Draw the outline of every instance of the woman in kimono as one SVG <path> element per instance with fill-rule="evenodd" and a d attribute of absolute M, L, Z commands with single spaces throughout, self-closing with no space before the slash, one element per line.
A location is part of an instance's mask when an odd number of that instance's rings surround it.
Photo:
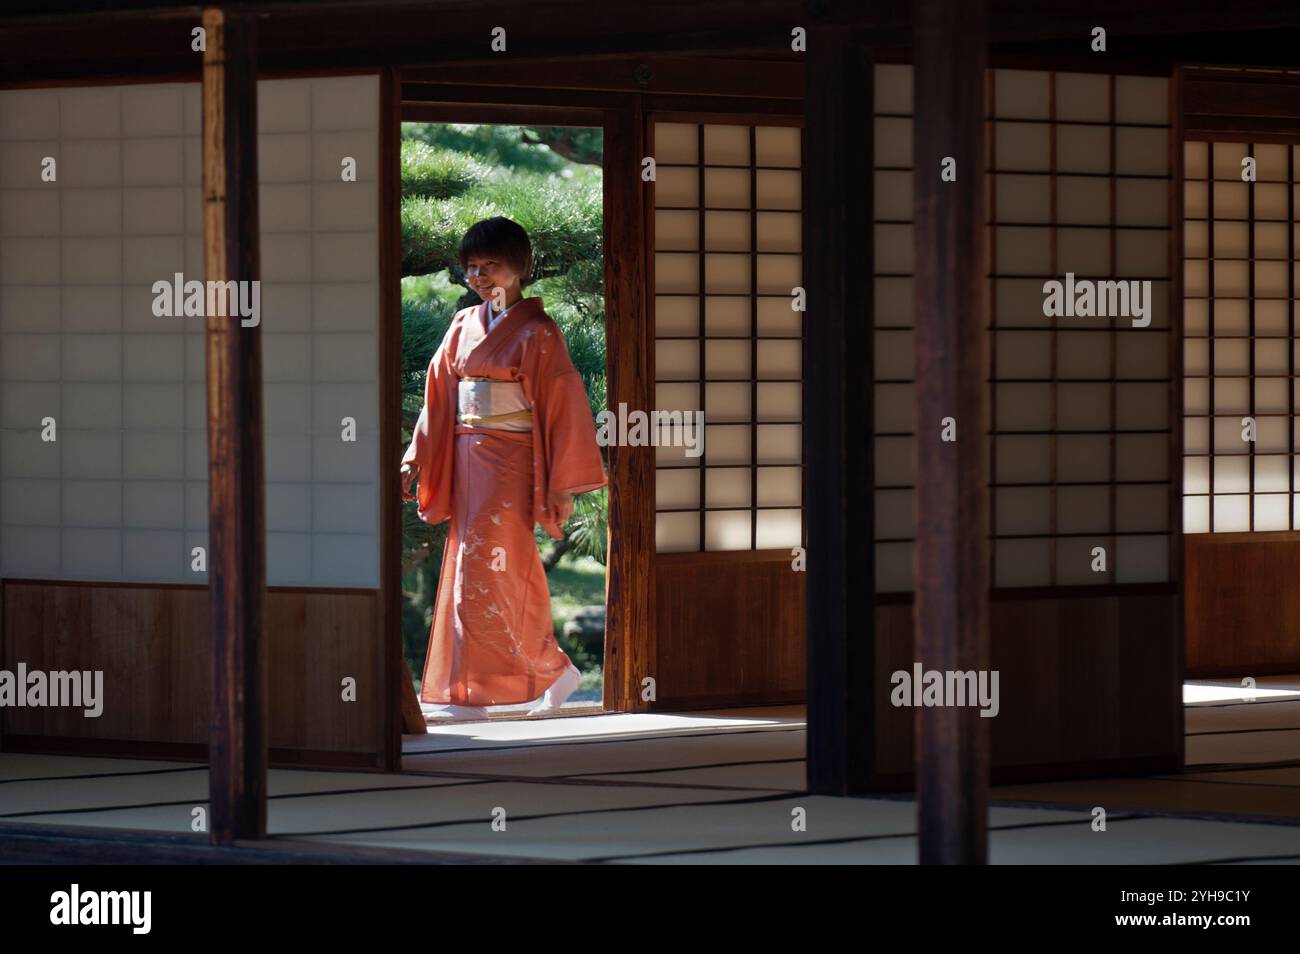
<path fill-rule="evenodd" d="M 482 303 L 457 312 L 428 367 L 424 405 L 402 463 L 403 500 L 417 500 L 419 518 L 432 525 L 450 518 L 420 694 L 421 701 L 439 707 L 426 715 L 448 720 L 487 719 L 486 706 L 536 702 L 529 715 L 556 711 L 579 685 L 580 673 L 554 639 L 547 581 L 534 536 L 535 522 L 557 541 L 572 510 L 573 495 L 599 488 L 607 482 L 588 397 L 557 324 L 544 312 L 541 298 L 520 295 L 532 267 L 531 244 L 524 229 L 508 218 L 496 217 L 475 223 L 462 238 L 458 259 Z M 418 476 L 417 495 L 410 489 Z"/>

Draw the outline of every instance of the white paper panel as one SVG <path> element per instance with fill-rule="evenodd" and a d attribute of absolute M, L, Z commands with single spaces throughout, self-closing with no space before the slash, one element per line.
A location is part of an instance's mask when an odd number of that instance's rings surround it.
<path fill-rule="evenodd" d="M 699 516 L 694 512 L 667 513 L 661 512 L 656 514 L 656 551 L 661 552 L 676 552 L 697 551 L 701 549 L 699 534 Z"/>
<path fill-rule="evenodd" d="M 705 124 L 704 129 L 704 164 L 709 165 L 749 165 L 751 161 L 749 139 L 749 127 L 741 125 L 727 125 Z"/>
<path fill-rule="evenodd" d="M 705 395 L 708 420 L 713 422 L 748 421 L 751 416 L 751 385 L 748 381 L 734 383 L 710 382 L 705 385 Z M 694 388 L 696 384 L 688 386 Z"/>
<path fill-rule="evenodd" d="M 201 112 L 198 84 L 134 84 L 125 86 L 0 92 L 0 404 L 0 575 L 37 575 L 48 578 L 202 583 L 206 576 L 190 571 L 190 549 L 207 543 L 206 371 L 201 320 L 154 317 L 152 284 L 178 273 L 202 281 Z M 262 257 L 261 318 L 265 406 L 268 582 L 274 585 L 378 585 L 378 455 L 378 80 L 373 75 L 259 82 L 259 193 Z M 10 524 L 19 507 L 45 520 L 24 547 Z M 32 508 L 20 503 L 24 472 L 37 472 L 50 490 Z M 42 447 L 33 424 L 48 414 L 60 420 L 60 441 Z M 58 183 L 39 182 L 39 157 L 59 159 Z M 357 159 L 357 182 L 341 182 L 341 156 Z M 357 441 L 341 440 L 341 418 L 356 420 Z"/>
<path fill-rule="evenodd" d="M 705 550 L 751 550 L 751 529 L 752 515 L 750 511 L 711 511 L 705 513 Z"/>
<path fill-rule="evenodd" d="M 698 150 L 698 125 L 689 123 L 658 122 L 654 123 L 654 147 L 656 163 L 694 164 L 699 161 Z"/>
<path fill-rule="evenodd" d="M 705 249 L 711 251 L 748 251 L 750 247 L 750 229 L 752 213 L 747 211 L 741 212 L 717 211 L 705 211 Z M 692 225 L 698 228 L 696 214 L 690 213 Z M 690 248 L 698 247 L 698 241 L 693 241 Z M 659 247 L 658 233 L 656 233 L 656 247 Z"/>
<path fill-rule="evenodd" d="M 750 479 L 750 470 L 746 468 L 716 468 L 706 469 L 705 480 L 706 506 L 710 508 L 747 507 L 751 506 Z"/>
<path fill-rule="evenodd" d="M 747 295 L 710 295 L 705 300 L 705 335 L 712 337 L 749 337 L 751 330 L 751 315 L 752 299 Z"/>
<path fill-rule="evenodd" d="M 779 510 L 759 510 L 756 515 L 756 549 L 792 548 L 801 545 L 802 535 L 802 511 L 792 508 Z"/>
<path fill-rule="evenodd" d="M 693 211 L 660 209 L 654 212 L 655 247 L 661 251 L 678 250 L 697 250 L 699 245 L 698 232 L 698 223 L 699 213 Z"/>
<path fill-rule="evenodd" d="M 653 188 L 656 207 L 697 207 L 699 203 L 699 173 L 697 167 L 683 168 L 675 168 L 663 166 L 656 166 L 656 177 Z"/>
<path fill-rule="evenodd" d="M 699 459 L 687 459 L 679 448 L 657 448 L 657 466 L 683 470 L 661 479 L 659 506 L 705 507 L 705 531 L 701 540 L 697 512 L 677 515 L 661 513 L 657 531 L 660 550 L 737 549 L 783 546 L 801 537 L 797 467 L 794 494 L 786 484 L 777 494 L 767 481 L 764 506 L 781 506 L 780 511 L 714 510 L 721 507 L 753 508 L 754 468 L 763 462 L 799 463 L 799 440 L 802 312 L 792 309 L 792 291 L 801 284 L 801 131 L 795 127 L 755 127 L 739 125 L 713 124 L 704 126 L 704 151 L 698 156 L 693 139 L 699 128 L 685 124 L 668 130 L 666 155 L 681 167 L 660 170 L 660 182 L 671 171 L 668 193 L 674 203 L 705 206 L 679 217 L 662 210 L 668 203 L 658 198 L 662 238 L 656 234 L 655 258 L 657 302 L 656 378 L 675 383 L 672 390 L 660 387 L 661 401 L 701 404 L 707 414 L 704 500 L 685 488 L 685 473 L 698 480 Z M 790 383 L 756 382 L 756 378 L 794 378 Z M 669 340 L 667 336 L 702 335 L 704 340 Z M 694 192 L 701 175 L 705 184 L 702 197 Z M 704 232 L 703 250 L 697 248 L 701 221 Z M 699 292 L 705 293 L 701 317 Z"/>
<path fill-rule="evenodd" d="M 759 507 L 799 507 L 801 499 L 801 485 L 802 473 L 798 467 L 759 467 L 757 475 L 757 498 L 756 502 Z"/>
<path fill-rule="evenodd" d="M 755 137 L 756 163 L 761 166 L 775 166 L 798 169 L 801 165 L 801 129 L 796 127 L 760 126 L 755 128 Z"/>

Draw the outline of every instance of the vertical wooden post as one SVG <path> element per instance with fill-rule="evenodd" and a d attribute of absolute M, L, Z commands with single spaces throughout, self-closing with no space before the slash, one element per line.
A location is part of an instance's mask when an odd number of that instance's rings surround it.
<path fill-rule="evenodd" d="M 811 793 L 846 795 L 868 792 L 875 774 L 875 666 L 872 411 L 873 364 L 871 303 L 872 103 L 871 69 L 863 45 L 841 27 L 814 25 L 808 30 L 803 151 L 803 222 L 804 278 L 807 300 L 804 330 L 805 421 L 803 458 L 808 469 L 805 515 L 807 534 L 807 786 Z"/>
<path fill-rule="evenodd" d="M 380 581 L 376 670 L 383 686 L 380 702 L 378 753 L 379 768 L 387 772 L 401 771 L 401 733 L 422 733 L 426 727 L 402 648 L 402 505 L 399 489 L 398 467 L 402 451 L 401 384 L 402 323 L 401 318 L 401 181 L 400 174 L 401 104 L 400 78 L 396 67 L 387 67 L 379 74 L 380 96 L 379 121 L 379 173 L 380 349 L 378 376 L 380 384 L 379 428 L 380 432 Z"/>
<path fill-rule="evenodd" d="M 236 840 L 266 836 L 267 710 L 265 692 L 266 649 L 263 638 L 265 557 L 261 326 L 242 326 L 235 299 L 227 285 L 225 317 L 209 314 L 206 321 L 210 503 L 209 548 L 209 597 L 213 664 L 210 769 L 211 842 L 229 845 Z M 205 8 L 201 17 L 207 40 L 203 60 L 203 131 L 204 257 L 207 282 L 253 282 L 259 280 L 256 84 L 253 19 L 219 8 Z"/>
<path fill-rule="evenodd" d="M 988 361 L 984 133 L 985 101 L 985 0 L 915 0 L 914 11 L 915 431 L 916 435 L 915 658 L 926 672 L 988 669 Z M 918 819 L 921 863 L 983 863 L 987 862 L 988 722 L 975 704 L 962 707 L 918 707 L 915 712 Z M 941 180 L 941 164 L 946 156 L 955 160 L 956 181 Z M 941 440 L 942 419 L 955 418 L 956 442 Z"/>
<path fill-rule="evenodd" d="M 605 292 L 607 327 L 608 406 L 616 411 L 624 403 L 628 409 L 654 408 L 654 335 L 649 308 L 646 270 L 648 221 L 647 186 L 641 177 L 642 160 L 649 152 L 646 141 L 646 119 L 637 96 L 629 96 L 604 113 L 604 171 Z M 653 705 L 643 700 L 641 680 L 655 674 L 656 645 L 654 597 L 655 549 L 655 472 L 652 448 L 611 445 L 608 449 L 608 524 L 604 708 L 622 711 L 648 711 Z"/>

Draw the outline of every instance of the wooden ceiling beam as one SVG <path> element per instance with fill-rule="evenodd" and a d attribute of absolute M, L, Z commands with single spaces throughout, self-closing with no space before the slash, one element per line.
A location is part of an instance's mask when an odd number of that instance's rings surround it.
<path fill-rule="evenodd" d="M 537 61 L 500 63 L 489 72 L 461 64 L 403 70 L 403 87 L 463 85 L 628 92 L 682 93 L 798 100 L 804 92 L 803 64 L 797 61 L 764 63 L 761 71 L 756 71 L 753 59 L 650 55 L 634 59 L 621 55 L 577 58 L 548 58 L 543 70 Z"/>
<path fill-rule="evenodd" d="M 228 4 L 255 17 L 258 24 L 258 60 L 267 71 L 391 67 L 421 69 L 456 63 L 461 68 L 520 59 L 556 64 L 555 71 L 577 77 L 600 61 L 631 56 L 664 56 L 662 80 L 668 88 L 685 81 L 690 56 L 706 51 L 715 56 L 773 59 L 775 86 L 786 71 L 800 69 L 803 55 L 789 50 L 792 28 L 830 25 L 846 28 L 869 46 L 910 45 L 910 4 L 847 3 L 842 0 L 720 0 L 684 6 L 677 0 L 644 0 L 591 4 L 584 0 L 428 0 L 320 0 L 310 3 L 257 0 Z M 1073 0 L 1031 4 L 1018 0 L 992 0 L 986 30 L 992 52 L 1197 63 L 1255 63 L 1262 48 L 1285 63 L 1300 36 L 1300 5 L 1279 0 L 1237 0 L 1228 19 L 1219 0 Z M 111 5 L 104 0 L 12 0 L 0 15 L 0 82 L 12 83 L 109 76 L 198 73 L 197 56 L 190 49 L 190 32 L 198 23 L 198 5 L 164 0 L 122 0 Z M 1106 54 L 1090 54 L 1091 30 L 1098 25 L 1109 31 Z M 508 53 L 490 50 L 491 30 L 505 27 Z M 737 81 L 724 65 L 717 78 L 723 86 Z"/>

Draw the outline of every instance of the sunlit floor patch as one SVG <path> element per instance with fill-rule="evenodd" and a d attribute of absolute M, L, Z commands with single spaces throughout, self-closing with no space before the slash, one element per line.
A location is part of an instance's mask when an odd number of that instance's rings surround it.
<path fill-rule="evenodd" d="M 1195 704 L 1237 702 L 1256 700 L 1294 698 L 1300 700 L 1300 676 L 1262 676 L 1254 678 L 1254 688 L 1244 684 L 1242 679 L 1214 679 L 1187 681 L 1183 687 L 1183 700 L 1185 704 Z"/>

